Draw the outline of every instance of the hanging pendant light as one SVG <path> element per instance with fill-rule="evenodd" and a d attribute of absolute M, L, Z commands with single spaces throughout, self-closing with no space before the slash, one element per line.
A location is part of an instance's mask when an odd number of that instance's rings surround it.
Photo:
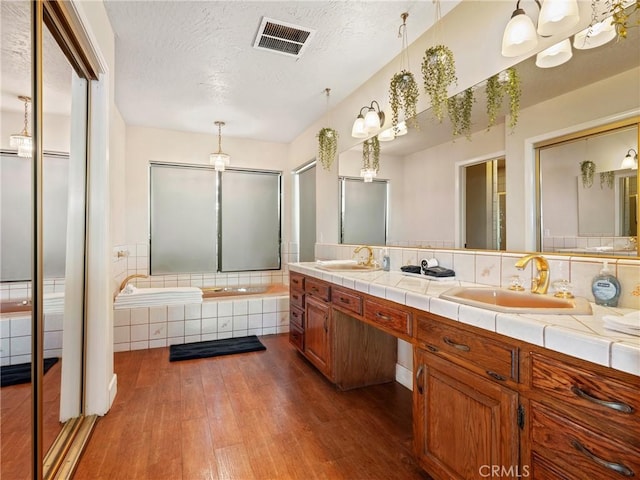
<path fill-rule="evenodd" d="M 24 124 L 23 129 L 20 133 L 11 135 L 10 138 L 10 146 L 13 148 L 17 148 L 17 152 L 18 156 L 28 158 L 32 157 L 33 153 L 33 147 L 32 138 L 28 132 L 28 105 L 31 101 L 31 98 L 26 96 L 17 96 L 24 104 Z"/>
<path fill-rule="evenodd" d="M 226 167 L 230 165 L 230 156 L 227 154 L 222 152 L 221 145 L 221 127 L 225 125 L 225 122 L 221 121 L 215 121 L 214 123 L 218 128 L 218 152 L 210 154 L 209 160 L 211 165 L 213 165 L 216 171 L 224 171 Z"/>
<path fill-rule="evenodd" d="M 577 0 L 544 0 L 539 14 L 537 32 L 542 36 L 550 36 L 565 32 L 576 25 L 579 20 L 579 12 Z"/>

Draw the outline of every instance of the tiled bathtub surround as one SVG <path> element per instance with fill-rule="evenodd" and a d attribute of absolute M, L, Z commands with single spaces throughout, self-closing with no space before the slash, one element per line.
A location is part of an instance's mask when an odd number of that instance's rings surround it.
<path fill-rule="evenodd" d="M 0 365 L 11 365 L 31 362 L 31 313 L 20 312 L 13 314 L 3 314 L 0 318 Z M 62 338 L 63 314 L 44 314 L 44 358 L 61 357 L 62 353 Z"/>
<path fill-rule="evenodd" d="M 286 295 L 273 296 L 258 296 L 212 299 L 205 299 L 202 304 L 126 309 L 114 309 L 114 351 L 120 351 L 153 348 L 170 345 L 251 335 L 264 335 L 289 332 L 289 301 Z M 216 287 L 276 284 L 288 284 L 288 263 L 298 260 L 298 248 L 296 243 L 288 243 L 283 245 L 282 270 L 245 272 L 167 275 L 156 275 L 145 278 L 135 278 L 130 280 L 132 284 L 140 288 L 189 287 Z M 118 287 L 127 276 L 135 274 L 149 275 L 148 244 L 115 245 L 112 250 L 113 284 L 114 297 L 118 292 Z"/>
<path fill-rule="evenodd" d="M 157 275 L 144 279 L 137 278 L 132 280 L 132 284 L 139 287 L 185 287 L 239 286 L 266 284 L 288 284 L 288 272 L 286 266 L 291 262 L 298 261 L 298 249 L 296 243 L 283 244 L 282 265 L 281 270 L 258 271 L 250 272 L 217 273 L 168 275 Z M 137 274 L 148 275 L 149 268 L 148 253 L 148 244 L 132 244 L 130 245 L 117 245 L 112 248 L 113 286 L 114 296 L 118 293 L 117 289 L 122 281 L 129 275 Z"/>
<path fill-rule="evenodd" d="M 456 280 L 484 285 L 508 287 L 514 275 L 520 276 L 525 282 L 525 288 L 529 288 L 535 269 L 531 261 L 524 271 L 517 270 L 514 265 L 524 254 L 467 250 L 426 249 L 403 247 L 387 247 L 390 255 L 392 271 L 400 271 L 400 267 L 406 265 L 419 265 L 421 260 L 435 258 L 439 264 L 456 271 Z M 549 292 L 553 293 L 553 282 L 559 280 L 567 280 L 571 283 L 573 294 L 594 301 L 591 289 L 592 280 L 601 270 L 605 259 L 598 257 L 560 255 L 556 254 L 545 255 L 550 267 L 550 285 Z M 621 284 L 622 291 L 619 301 L 619 307 L 636 309 L 640 309 L 640 258 L 628 258 L 607 259 L 609 268 L 617 277 Z M 316 244 L 316 259 L 352 259 L 355 245 L 328 244 Z M 382 247 L 374 247 L 375 258 L 380 260 Z"/>
<path fill-rule="evenodd" d="M 7 300 L 19 300 L 31 298 L 31 282 L 4 282 L 0 284 L 0 298 L 2 301 Z M 43 284 L 44 288 L 43 293 L 64 293 L 65 289 L 65 278 L 52 278 L 44 280 Z"/>
<path fill-rule="evenodd" d="M 257 297 L 251 296 L 220 299 L 205 299 L 202 304 L 194 304 L 126 309 L 114 309 L 114 351 L 123 351 L 163 347 L 169 345 L 252 335 L 265 335 L 289 332 L 289 297 L 284 295 L 266 297 Z"/>
<path fill-rule="evenodd" d="M 597 255 L 632 256 L 637 256 L 637 248 L 634 237 L 613 237 L 609 236 L 591 237 L 558 236 L 550 237 L 544 237 L 543 242 L 544 251 L 564 253 L 579 253 Z"/>

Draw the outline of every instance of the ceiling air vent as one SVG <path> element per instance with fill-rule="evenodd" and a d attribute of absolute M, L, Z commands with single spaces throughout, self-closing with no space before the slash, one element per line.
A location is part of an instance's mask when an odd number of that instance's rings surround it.
<path fill-rule="evenodd" d="M 309 41 L 316 32 L 312 30 L 292 24 L 263 17 L 263 18 L 254 42 L 254 48 L 264 50 L 266 50 L 298 58 L 304 53 Z"/>

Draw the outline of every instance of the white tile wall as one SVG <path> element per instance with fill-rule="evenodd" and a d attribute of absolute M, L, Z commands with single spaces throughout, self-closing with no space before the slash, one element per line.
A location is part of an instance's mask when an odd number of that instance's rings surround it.
<path fill-rule="evenodd" d="M 523 255 L 509 252 L 493 252 L 466 250 L 438 250 L 408 246 L 389 248 L 391 259 L 391 271 L 399 271 L 405 261 L 418 262 L 424 258 L 436 258 L 441 266 L 455 270 L 457 280 L 495 286 L 509 286 L 512 275 L 519 275 L 524 281 L 525 288 L 529 288 L 535 272 L 531 261 L 522 272 L 513 266 Z M 607 260 L 611 271 L 615 273 L 622 286 L 622 291 L 618 307 L 640 309 L 640 258 L 612 258 L 577 256 L 554 254 L 545 256 L 550 264 L 550 284 L 557 280 L 568 280 L 572 286 L 574 295 L 584 297 L 593 303 L 594 299 L 591 290 L 592 279 L 602 269 L 603 261 Z M 315 250 L 317 259 L 351 259 L 355 245 L 330 244 L 316 244 Z M 369 284 L 359 285 L 357 280 L 350 287 L 368 294 Z M 377 259 L 383 247 L 374 247 L 374 254 Z"/>
<path fill-rule="evenodd" d="M 289 298 L 285 295 L 267 297 L 227 300 L 205 299 L 202 304 L 196 304 L 127 309 L 114 309 L 114 351 L 122 351 L 162 347 L 169 345 L 252 335 L 265 335 L 289 332 Z"/>
<path fill-rule="evenodd" d="M 0 319 L 0 365 L 10 365 L 31 362 L 31 314 L 23 312 L 9 315 L 5 314 Z M 62 315 L 45 313 L 44 318 L 44 337 L 43 341 L 44 353 L 44 358 L 60 357 L 62 353 Z"/>

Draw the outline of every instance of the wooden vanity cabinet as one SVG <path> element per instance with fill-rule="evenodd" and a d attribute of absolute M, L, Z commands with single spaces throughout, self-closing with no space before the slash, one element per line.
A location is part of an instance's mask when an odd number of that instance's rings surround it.
<path fill-rule="evenodd" d="M 394 381 L 397 356 L 397 341 L 395 337 L 366 323 L 362 317 L 364 301 L 363 294 L 352 290 L 333 285 L 319 279 L 292 273 L 290 312 L 290 342 L 326 377 L 340 389 L 344 390 Z"/>
<path fill-rule="evenodd" d="M 306 323 L 304 332 L 305 338 L 304 354 L 327 378 L 332 379 L 331 347 L 332 329 L 332 314 L 330 305 L 312 296 L 307 296 L 306 301 L 305 317 Z"/>
<path fill-rule="evenodd" d="M 418 461 L 429 474 L 438 479 L 473 479 L 491 477 L 493 468 L 501 468 L 502 478 L 512 478 L 522 473 L 519 458 L 519 396 L 517 391 L 509 386 L 517 376 L 517 347 L 495 340 L 488 335 L 482 336 L 443 323 L 438 317 L 427 314 L 417 316 L 417 345 L 414 349 L 414 448 Z M 496 360 L 481 346 L 485 343 L 496 352 L 502 352 L 502 358 Z M 498 378 L 485 372 L 499 373 Z M 515 367 L 509 364 L 515 360 Z"/>
<path fill-rule="evenodd" d="M 600 479 L 619 479 L 640 476 L 640 381 L 637 377 L 546 350 L 533 349 L 527 357 L 523 397 L 528 413 L 523 441 L 522 462 L 532 464 L 532 471 L 549 469 L 563 473 L 560 478 L 573 479 L 595 478 Z"/>
<path fill-rule="evenodd" d="M 304 320 L 305 314 L 304 286 L 305 276 L 292 272 L 290 273 L 290 307 L 289 342 L 293 345 L 300 351 L 304 352 L 304 332 L 305 324 Z"/>

